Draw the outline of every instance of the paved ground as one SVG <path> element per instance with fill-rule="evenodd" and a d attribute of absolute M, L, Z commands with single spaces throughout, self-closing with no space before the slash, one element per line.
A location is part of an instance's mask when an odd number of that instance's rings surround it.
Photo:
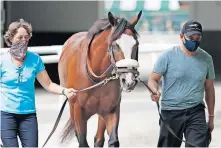
<path fill-rule="evenodd" d="M 148 93 L 144 87 L 137 87 L 133 92 L 129 93 L 124 93 L 121 106 L 121 115 L 119 129 L 119 138 L 121 147 L 155 147 L 158 139 L 159 129 L 158 122 L 159 118 L 157 110 L 156 104 L 151 101 Z M 56 118 L 59 111 L 58 105 L 59 101 L 58 96 L 53 95 L 48 93 L 41 89 L 36 89 L 36 100 L 38 112 L 39 128 L 39 146 L 40 148 L 51 130 L 54 124 Z M 213 133 L 213 140 L 210 147 L 221 147 L 220 134 L 221 136 L 221 106 L 220 108 L 221 101 L 218 96 L 221 96 L 221 83 L 216 83 L 216 108 L 215 112 L 216 116 L 215 121 L 215 129 Z M 64 145 L 59 145 L 59 137 L 61 133 L 63 127 L 69 117 L 69 111 L 68 107 L 66 107 L 59 125 L 58 128 L 46 146 L 47 147 L 77 147 L 78 145 L 75 137 L 70 143 Z M 95 115 L 91 117 L 88 123 L 88 142 L 91 147 L 93 147 L 93 138 L 96 132 L 97 126 L 97 116 Z M 108 138 L 106 133 L 105 147 L 107 147 Z"/>

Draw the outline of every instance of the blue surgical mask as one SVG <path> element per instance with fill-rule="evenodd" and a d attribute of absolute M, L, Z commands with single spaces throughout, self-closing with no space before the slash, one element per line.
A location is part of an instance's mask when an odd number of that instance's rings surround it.
<path fill-rule="evenodd" d="M 196 50 L 199 46 L 200 45 L 200 41 L 195 41 L 187 40 L 184 35 L 185 42 L 184 45 L 188 51 L 192 52 L 196 51 Z"/>

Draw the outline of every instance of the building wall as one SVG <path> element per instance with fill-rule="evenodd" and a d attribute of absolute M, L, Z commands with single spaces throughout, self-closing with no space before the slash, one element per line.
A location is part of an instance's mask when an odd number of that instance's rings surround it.
<path fill-rule="evenodd" d="M 23 18 L 31 23 L 35 32 L 75 32 L 80 31 L 87 30 L 97 18 L 98 16 L 98 8 L 99 6 L 97 2 L 89 1 L 64 1 L 66 2 L 60 1 L 8 1 L 7 4 L 7 16 L 6 25 L 8 25 L 11 21 L 15 21 L 19 18 Z"/>
<path fill-rule="evenodd" d="M 221 1 L 196 1 L 192 2 L 190 15 L 192 19 L 200 20 L 200 21 L 203 25 L 203 29 L 206 31 L 215 31 L 220 30 L 221 32 L 221 19 L 220 15 L 221 11 Z"/>

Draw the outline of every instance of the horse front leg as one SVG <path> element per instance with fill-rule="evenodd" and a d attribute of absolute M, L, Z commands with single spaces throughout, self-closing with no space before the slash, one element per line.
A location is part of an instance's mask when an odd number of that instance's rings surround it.
<path fill-rule="evenodd" d="M 83 109 L 80 105 L 76 103 L 74 109 L 74 120 L 76 128 L 76 130 L 75 128 L 77 138 L 79 143 L 79 147 L 89 147 L 87 140 L 87 118 Z"/>
<path fill-rule="evenodd" d="M 104 133 L 106 129 L 105 123 L 103 117 L 99 115 L 98 122 L 98 127 L 96 135 L 94 139 L 94 147 L 103 147 L 104 145 L 105 138 L 104 137 Z"/>
<path fill-rule="evenodd" d="M 106 124 L 107 132 L 109 136 L 108 147 L 119 147 L 120 145 L 118 138 L 118 130 L 119 120 L 120 116 L 119 118 L 120 113 L 119 115 L 120 109 L 120 104 L 114 108 L 110 113 L 104 116 L 104 119 Z"/>

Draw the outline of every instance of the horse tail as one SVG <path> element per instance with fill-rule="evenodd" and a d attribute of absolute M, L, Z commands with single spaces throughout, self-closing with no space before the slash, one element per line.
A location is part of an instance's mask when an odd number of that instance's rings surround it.
<path fill-rule="evenodd" d="M 73 137 L 73 136 L 75 133 L 75 126 L 74 121 L 70 118 L 66 124 L 64 128 L 64 130 L 61 136 L 61 143 L 65 143 L 63 142 L 68 141 L 66 142 L 70 141 Z"/>

